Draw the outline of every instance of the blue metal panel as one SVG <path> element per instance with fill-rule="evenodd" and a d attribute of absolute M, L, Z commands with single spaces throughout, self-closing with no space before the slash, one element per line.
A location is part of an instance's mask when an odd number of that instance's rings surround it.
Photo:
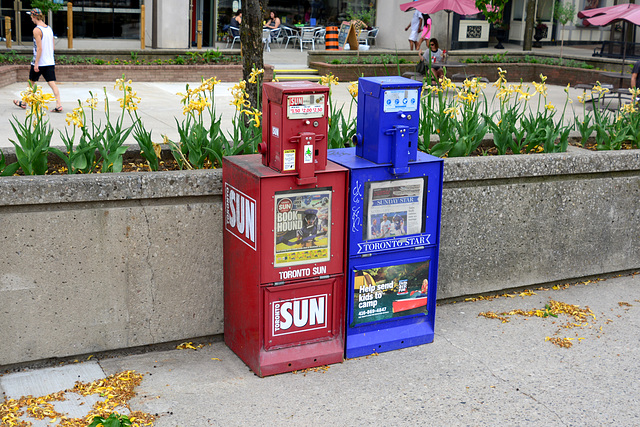
<path fill-rule="evenodd" d="M 357 155 L 376 163 L 392 163 L 395 169 L 394 173 L 399 174 L 406 173 L 406 161 L 415 161 L 417 157 L 418 132 L 420 110 L 421 82 L 397 76 L 387 76 L 385 77 L 371 77 L 359 79 L 358 97 L 358 115 L 356 135 Z"/>
<path fill-rule="evenodd" d="M 437 286 L 438 247 L 431 247 L 411 254 L 394 252 L 373 256 L 369 258 L 349 258 L 347 268 L 347 320 L 345 342 L 345 356 L 350 358 L 393 350 L 432 342 L 434 338 L 434 328 Z M 381 279 L 375 282 L 375 291 L 369 290 L 362 291 L 363 277 L 368 272 L 377 272 Z M 427 279 L 428 285 L 426 297 L 417 290 L 422 284 L 422 279 Z M 406 286 L 403 293 L 399 283 L 404 281 Z M 385 289 L 387 284 L 394 284 L 389 289 Z"/>
<path fill-rule="evenodd" d="M 328 150 L 328 158 L 350 170 L 349 183 L 347 274 L 347 304 L 346 357 L 354 357 L 432 342 L 434 327 L 442 192 L 443 160 L 418 151 L 415 161 L 407 161 L 407 173 L 397 176 L 391 164 L 378 164 L 356 155 L 356 148 Z M 383 233 L 383 224 L 391 222 L 389 235 Z M 422 294 L 421 284 L 428 286 L 426 298 Z M 380 230 L 376 230 L 375 219 L 379 219 Z M 426 278 L 426 284 L 420 282 Z"/>
<path fill-rule="evenodd" d="M 416 247 L 435 245 L 439 245 L 439 237 L 443 164 L 443 160 L 419 151 L 416 162 L 408 162 L 409 172 L 398 179 L 426 178 L 426 202 L 424 228 L 423 232 L 370 240 L 366 240 L 367 227 L 371 227 L 365 216 L 365 202 L 367 183 L 389 181 L 397 178 L 390 170 L 390 165 L 380 165 L 356 156 L 354 148 L 328 150 L 328 155 L 331 160 L 345 167 L 350 170 L 349 185 L 349 220 L 348 231 L 349 239 L 347 256 L 352 257 L 398 250 L 412 250 Z"/>

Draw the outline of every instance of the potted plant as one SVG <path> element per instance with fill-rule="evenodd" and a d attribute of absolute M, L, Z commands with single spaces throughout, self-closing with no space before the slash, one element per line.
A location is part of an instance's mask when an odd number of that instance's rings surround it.
<path fill-rule="evenodd" d="M 476 6 L 483 14 L 495 30 L 495 36 L 499 43 L 494 47 L 497 49 L 504 49 L 502 42 L 508 39 L 509 24 L 504 22 L 503 17 L 504 7 L 508 0 L 476 0 Z"/>
<path fill-rule="evenodd" d="M 540 40 L 547 37 L 548 33 L 548 26 L 539 20 L 535 28 L 534 36 L 535 42 L 533 45 L 535 47 L 542 47 Z"/>

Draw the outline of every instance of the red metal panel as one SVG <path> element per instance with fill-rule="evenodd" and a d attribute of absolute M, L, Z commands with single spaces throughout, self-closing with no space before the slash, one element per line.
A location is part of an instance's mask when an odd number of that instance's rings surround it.
<path fill-rule="evenodd" d="M 297 186 L 296 176 L 280 174 L 276 177 L 265 179 L 261 182 L 261 209 L 260 218 L 262 222 L 260 232 L 261 272 L 261 283 L 273 283 L 292 280 L 301 280 L 312 277 L 340 274 L 343 272 L 344 242 L 345 238 L 344 229 L 346 206 L 346 183 L 347 177 L 346 170 L 330 161 L 325 171 L 316 172 L 317 183 L 309 186 Z M 299 190 L 318 191 L 331 191 L 330 238 L 328 251 L 330 257 L 329 261 L 298 263 L 300 264 L 279 267 L 276 258 L 276 204 L 278 199 L 276 193 L 284 191 L 287 195 L 289 190 L 294 193 Z"/>
<path fill-rule="evenodd" d="M 326 279 L 279 286 L 263 287 L 264 299 L 265 350 L 294 346 L 314 341 L 322 341 L 327 340 L 335 336 L 333 303 L 336 295 L 336 279 Z"/>
<path fill-rule="evenodd" d="M 313 182 L 314 172 L 325 169 L 327 163 L 328 103 L 329 87 L 310 82 L 268 82 L 263 85 L 263 111 L 267 121 L 264 125 L 262 139 L 266 144 L 263 148 L 263 163 L 268 166 L 280 172 L 293 172 L 301 174 L 301 185 Z"/>
<path fill-rule="evenodd" d="M 264 310 L 262 310 L 265 346 L 261 349 L 258 366 L 253 370 L 261 376 L 270 375 L 313 367 L 342 362 L 344 353 L 344 293 L 344 277 L 340 275 L 329 279 L 309 281 L 288 285 L 263 287 L 262 300 Z M 291 321 L 295 322 L 298 314 L 298 324 L 302 324 L 303 314 L 299 311 L 307 304 L 307 320 L 304 326 L 282 325 L 290 319 L 283 317 L 283 305 L 290 302 L 292 306 L 284 308 L 292 315 Z M 320 318 L 316 309 L 320 303 L 320 299 L 325 297 L 326 318 Z M 275 329 L 278 320 L 282 326 L 288 326 L 286 331 Z M 280 304 L 280 320 L 276 316 L 276 304 Z M 311 314 L 313 314 L 316 325 L 311 325 Z M 297 314 L 294 303 L 297 299 L 299 303 Z M 311 308 L 314 299 L 316 306 Z M 293 333 L 286 334 L 287 330 Z"/>
<path fill-rule="evenodd" d="M 223 179 L 225 215 L 224 224 L 224 255 L 225 342 L 257 374 L 262 376 L 343 361 L 344 346 L 344 257 L 346 189 L 347 170 L 330 161 L 325 170 L 316 172 L 317 184 L 302 186 L 297 185 L 297 176 L 293 174 L 281 174 L 262 164 L 260 155 L 224 157 Z M 326 234 L 306 241 L 312 244 L 307 248 L 295 237 L 289 242 L 291 246 L 279 243 L 285 250 L 278 253 L 276 237 L 285 235 L 276 231 L 276 225 L 288 224 L 282 218 L 302 210 L 312 210 L 317 218 L 321 212 L 326 212 Z M 275 311 L 277 303 L 280 317 L 277 331 L 275 327 Z M 305 307 L 309 325 L 303 324 L 302 319 Z M 276 221 L 277 209 L 282 216 Z M 292 235 L 297 236 L 297 230 L 292 228 Z M 288 325 L 289 314 L 294 324 Z M 304 205 L 296 211 L 296 203 Z M 301 220 L 300 214 L 292 223 Z M 311 314 L 315 325 L 310 325 Z"/>
<path fill-rule="evenodd" d="M 258 351 L 261 341 L 259 327 L 261 318 L 258 313 L 261 308 L 257 297 L 250 296 L 259 292 L 260 265 L 258 250 L 258 233 L 247 233 L 247 229 L 257 231 L 261 223 L 258 215 L 254 215 L 251 221 L 247 221 L 247 213 L 258 210 L 257 202 L 259 198 L 259 177 L 224 158 L 223 163 L 223 201 L 225 209 L 223 239 L 224 255 L 224 335 L 226 344 L 251 366 L 258 363 Z"/>

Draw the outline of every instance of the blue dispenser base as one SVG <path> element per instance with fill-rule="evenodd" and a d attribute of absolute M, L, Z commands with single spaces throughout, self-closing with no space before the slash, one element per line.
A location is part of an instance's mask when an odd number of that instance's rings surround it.
<path fill-rule="evenodd" d="M 429 322 L 427 317 L 419 316 L 418 323 L 408 324 L 405 322 L 396 326 L 389 326 L 387 322 L 382 322 L 374 324 L 367 328 L 362 327 L 357 329 L 347 329 L 346 343 L 345 358 L 353 358 L 370 355 L 374 353 L 380 353 L 418 345 L 432 343 L 434 340 L 434 331 L 432 326 L 432 322 Z"/>

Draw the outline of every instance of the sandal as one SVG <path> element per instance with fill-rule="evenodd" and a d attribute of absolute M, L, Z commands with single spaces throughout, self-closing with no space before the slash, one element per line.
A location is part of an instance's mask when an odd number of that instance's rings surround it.
<path fill-rule="evenodd" d="M 61 113 L 63 110 L 62 106 L 58 107 L 57 107 L 52 110 L 52 112 L 59 113 Z"/>
<path fill-rule="evenodd" d="M 25 109 L 26 109 L 27 105 L 27 104 L 20 100 L 13 100 L 14 105 L 15 105 L 20 108 Z"/>

